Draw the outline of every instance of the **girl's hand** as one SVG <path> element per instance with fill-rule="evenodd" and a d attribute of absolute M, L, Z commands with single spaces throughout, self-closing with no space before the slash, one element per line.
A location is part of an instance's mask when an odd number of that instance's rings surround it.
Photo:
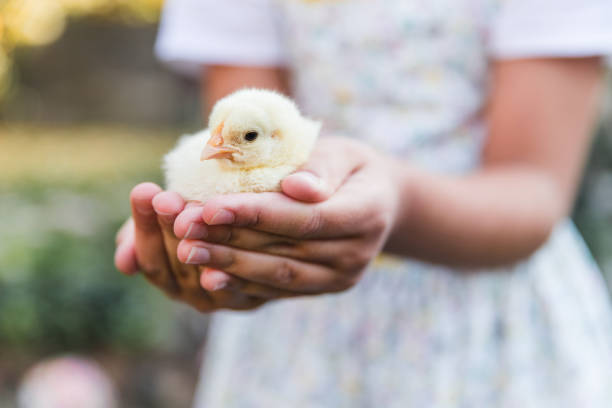
<path fill-rule="evenodd" d="M 178 259 L 188 265 L 204 264 L 213 269 L 204 271 L 201 281 L 203 287 L 213 293 L 224 287 L 240 287 L 242 282 L 254 282 L 269 287 L 302 294 L 316 294 L 346 290 L 358 281 L 366 267 L 382 248 L 393 226 L 399 198 L 394 172 L 393 162 L 361 144 L 350 140 L 329 138 L 319 142 L 308 164 L 298 173 L 288 176 L 282 183 L 283 193 L 238 194 L 219 196 L 210 200 L 202 207 L 187 208 L 177 217 L 174 227 L 176 236 L 183 238 L 177 248 Z"/>
<path fill-rule="evenodd" d="M 233 282 L 234 288 L 241 287 L 247 292 L 253 289 L 257 294 L 253 296 L 236 290 L 218 290 L 213 293 L 206 292 L 200 285 L 200 275 L 204 268 L 194 264 L 187 265 L 179 262 L 176 256 L 178 241 L 171 229 L 177 216 L 186 206 L 181 197 L 174 193 L 162 192 L 159 187 L 151 183 L 144 183 L 135 187 L 130 195 L 133 217 L 126 222 L 117 235 L 117 247 L 115 255 L 115 262 L 118 269 L 127 274 L 134 274 L 140 269 L 148 280 L 173 299 L 182 301 L 203 312 L 221 309 L 234 309 L 241 310 L 255 308 L 266 302 L 267 298 L 285 297 L 292 295 L 272 288 L 266 290 L 259 288 L 260 285 L 248 283 L 238 279 Z M 218 272 L 208 270 L 207 276 L 215 277 Z"/>

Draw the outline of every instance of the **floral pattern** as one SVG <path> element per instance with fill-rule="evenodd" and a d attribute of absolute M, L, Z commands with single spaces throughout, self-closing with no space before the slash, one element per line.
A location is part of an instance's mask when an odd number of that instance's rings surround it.
<path fill-rule="evenodd" d="M 570 221 L 559 224 L 550 241 L 527 261 L 497 270 L 460 271 L 381 255 L 356 288 L 342 294 L 280 301 L 249 313 L 222 312 L 214 315 L 196 406 L 201 407 L 422 407 L 607 407 L 612 405 L 612 317 L 605 287 L 596 266 Z M 298 102 L 311 116 L 324 119 L 326 133 L 345 134 L 435 171 L 460 173 L 477 167 L 486 130 L 482 114 L 488 90 L 488 32 L 500 2 L 493 0 L 327 0 L 315 1 L 277 0 Z"/>

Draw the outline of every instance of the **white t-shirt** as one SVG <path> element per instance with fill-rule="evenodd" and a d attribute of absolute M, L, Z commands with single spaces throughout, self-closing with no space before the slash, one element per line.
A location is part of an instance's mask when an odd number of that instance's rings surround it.
<path fill-rule="evenodd" d="M 170 64 L 181 73 L 194 74 L 200 65 L 212 64 L 277 66 L 286 64 L 287 53 L 281 34 L 281 17 L 275 0 L 167 0 L 156 46 L 156 53 L 161 60 Z M 492 58 L 514 58 L 542 56 L 575 57 L 612 54 L 612 0 L 508 0 L 502 1 L 489 25 L 488 49 Z"/>
<path fill-rule="evenodd" d="M 405 0 L 372 1 L 368 0 L 168 0 L 162 20 L 156 50 L 161 60 L 184 73 L 196 75 L 204 64 L 287 66 L 293 75 L 292 94 L 306 113 L 324 122 L 324 132 L 349 135 L 385 151 L 440 171 L 466 171 L 478 165 L 484 134 L 483 108 L 487 100 L 490 59 L 545 56 L 572 57 L 612 54 L 612 0 L 445 0 L 427 1 Z"/>
<path fill-rule="evenodd" d="M 285 64 L 285 53 L 280 36 L 280 27 L 277 11 L 270 0 L 171 0 L 166 2 L 159 30 L 156 52 L 159 58 L 181 72 L 189 74 L 196 73 L 199 65 L 211 64 L 275 66 Z"/>

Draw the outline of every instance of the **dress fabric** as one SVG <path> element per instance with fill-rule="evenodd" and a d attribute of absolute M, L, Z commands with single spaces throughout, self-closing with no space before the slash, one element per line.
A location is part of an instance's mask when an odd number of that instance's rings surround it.
<path fill-rule="evenodd" d="M 610 302 L 601 275 L 570 220 L 559 223 L 549 241 L 526 261 L 493 270 L 459 270 L 387 256 L 378 257 L 357 286 L 345 293 L 274 302 L 252 312 L 219 312 L 213 318 L 195 407 L 475 407 L 600 408 L 612 406 L 612 316 Z M 477 168 L 487 131 L 482 112 L 488 92 L 490 59 L 529 56 L 568 56 L 599 55 L 612 52 L 612 25 L 601 17 L 612 14 L 612 8 L 607 1 L 529 0 L 281 0 L 273 1 L 235 0 L 219 5 L 233 26 L 279 24 L 259 34 L 269 43 L 252 44 L 262 52 L 261 64 L 285 64 L 293 74 L 293 89 L 302 111 L 324 122 L 325 133 L 355 137 L 386 153 L 398 156 L 432 171 L 460 174 Z M 169 16 L 182 0 L 177 0 L 168 4 L 156 51 L 168 63 L 201 64 L 223 61 L 222 49 L 231 63 L 257 64 L 249 53 L 240 61 L 240 45 L 218 33 L 226 22 L 209 19 L 202 35 L 218 35 L 215 51 L 189 51 L 178 38 L 185 27 Z M 573 31 L 567 32 L 558 27 L 560 22 L 571 20 Z M 183 4 L 200 2 L 192 10 L 210 1 L 183 0 Z M 197 22 L 197 13 L 186 13 Z"/>

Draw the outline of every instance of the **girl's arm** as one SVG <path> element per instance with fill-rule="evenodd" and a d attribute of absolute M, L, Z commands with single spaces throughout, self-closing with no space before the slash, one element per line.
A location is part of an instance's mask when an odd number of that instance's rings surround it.
<path fill-rule="evenodd" d="M 599 58 L 580 59 L 541 59 L 498 62 L 494 66 L 493 93 L 488 113 L 489 133 L 480 170 L 467 176 L 445 176 L 416 171 L 403 164 L 399 173 L 402 204 L 386 249 L 396 253 L 445 264 L 484 266 L 507 264 L 527 257 L 546 241 L 552 229 L 571 209 L 576 188 L 590 143 L 593 125 L 597 116 L 602 70 Z"/>
<path fill-rule="evenodd" d="M 288 94 L 287 72 L 284 69 L 275 67 L 237 66 L 214 65 L 210 66 L 203 70 L 201 78 L 201 98 L 205 110 L 204 115 L 205 118 L 216 102 L 216 101 L 238 89 L 245 87 L 252 87 L 276 90 L 282 93 Z"/>

